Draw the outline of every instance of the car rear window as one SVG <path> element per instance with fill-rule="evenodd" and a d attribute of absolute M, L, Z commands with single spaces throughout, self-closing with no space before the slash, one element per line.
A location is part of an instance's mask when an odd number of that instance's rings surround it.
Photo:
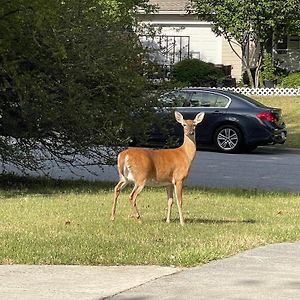
<path fill-rule="evenodd" d="M 240 98 L 241 99 L 242 99 L 248 102 L 257 107 L 264 108 L 266 108 L 266 106 L 258 101 L 247 96 L 241 94 L 235 93 L 231 93 L 233 94 Z"/>

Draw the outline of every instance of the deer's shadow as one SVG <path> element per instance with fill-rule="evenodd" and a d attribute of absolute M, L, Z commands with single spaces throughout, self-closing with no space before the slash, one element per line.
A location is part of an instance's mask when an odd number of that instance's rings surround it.
<path fill-rule="evenodd" d="M 217 219 L 213 219 L 195 218 L 185 218 L 184 221 L 188 224 L 222 224 L 237 223 L 252 224 L 256 223 L 256 221 L 252 219 L 241 220 L 231 219 L 222 219 L 224 220 Z M 178 220 L 180 219 L 176 218 L 171 221 L 175 222 L 180 221 Z"/>

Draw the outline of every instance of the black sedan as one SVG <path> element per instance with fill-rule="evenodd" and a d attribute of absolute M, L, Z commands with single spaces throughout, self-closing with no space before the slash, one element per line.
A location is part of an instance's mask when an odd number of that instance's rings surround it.
<path fill-rule="evenodd" d="M 282 144 L 286 141 L 287 133 L 286 126 L 283 120 L 281 110 L 277 108 L 267 107 L 255 100 L 243 95 L 223 90 L 207 88 L 184 88 L 164 95 L 161 99 L 164 110 L 171 108 L 178 111 L 183 115 L 185 119 L 193 119 L 201 111 L 205 112 L 204 120 L 197 127 L 196 136 L 197 146 L 204 145 L 214 145 L 218 151 L 229 153 L 234 153 L 242 151 L 250 151 L 261 145 L 275 144 L 277 143 Z M 162 135 L 160 129 L 156 129 L 151 134 L 151 142 L 161 142 L 166 139 Z M 182 136 L 182 127 L 174 122 L 173 134 L 181 139 Z"/>

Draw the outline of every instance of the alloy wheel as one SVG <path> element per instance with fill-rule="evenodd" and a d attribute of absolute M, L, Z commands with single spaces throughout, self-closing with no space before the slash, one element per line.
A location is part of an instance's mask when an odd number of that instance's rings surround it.
<path fill-rule="evenodd" d="M 235 151 L 238 147 L 240 143 L 240 140 L 238 132 L 234 129 L 229 127 L 224 127 L 226 128 L 223 128 L 218 132 L 216 142 L 217 140 L 218 147 L 223 151 L 228 152 Z"/>

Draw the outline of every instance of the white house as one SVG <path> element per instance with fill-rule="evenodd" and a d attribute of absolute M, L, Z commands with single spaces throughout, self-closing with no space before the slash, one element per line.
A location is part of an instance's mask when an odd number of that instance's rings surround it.
<path fill-rule="evenodd" d="M 188 0 L 151 0 L 148 2 L 159 6 L 158 12 L 151 15 L 149 19 L 144 20 L 153 26 L 154 28 L 159 29 L 159 33 L 151 40 L 148 36 L 148 42 L 146 36 L 144 43 L 152 44 L 152 49 L 162 47 L 164 55 L 158 55 L 157 59 L 162 63 L 169 63 L 171 64 L 188 56 L 219 65 L 231 66 L 231 75 L 238 80 L 241 78 L 242 68 L 241 60 L 236 55 L 227 42 L 223 37 L 215 35 L 212 31 L 212 25 L 208 22 L 198 20 L 197 16 L 187 13 L 187 8 Z M 240 53 L 240 49 L 236 47 L 236 51 Z"/>
<path fill-rule="evenodd" d="M 162 63 L 171 64 L 188 56 L 196 58 L 219 65 L 231 66 L 231 73 L 232 77 L 239 81 L 242 74 L 242 62 L 237 56 L 231 48 L 229 44 L 223 37 L 215 35 L 212 31 L 211 23 L 199 20 L 196 15 L 187 13 L 187 6 L 190 1 L 186 0 L 151 0 L 148 2 L 159 6 L 158 12 L 143 20 L 161 31 L 158 35 L 153 38 L 152 42 L 148 40 L 146 43 L 152 43 L 152 49 L 159 48 L 163 48 L 164 50 L 157 59 Z M 274 58 L 279 59 L 281 66 L 289 70 L 300 70 L 300 35 L 294 35 L 288 37 L 277 43 L 274 49 Z M 235 45 L 235 51 L 241 54 L 241 48 Z"/>

